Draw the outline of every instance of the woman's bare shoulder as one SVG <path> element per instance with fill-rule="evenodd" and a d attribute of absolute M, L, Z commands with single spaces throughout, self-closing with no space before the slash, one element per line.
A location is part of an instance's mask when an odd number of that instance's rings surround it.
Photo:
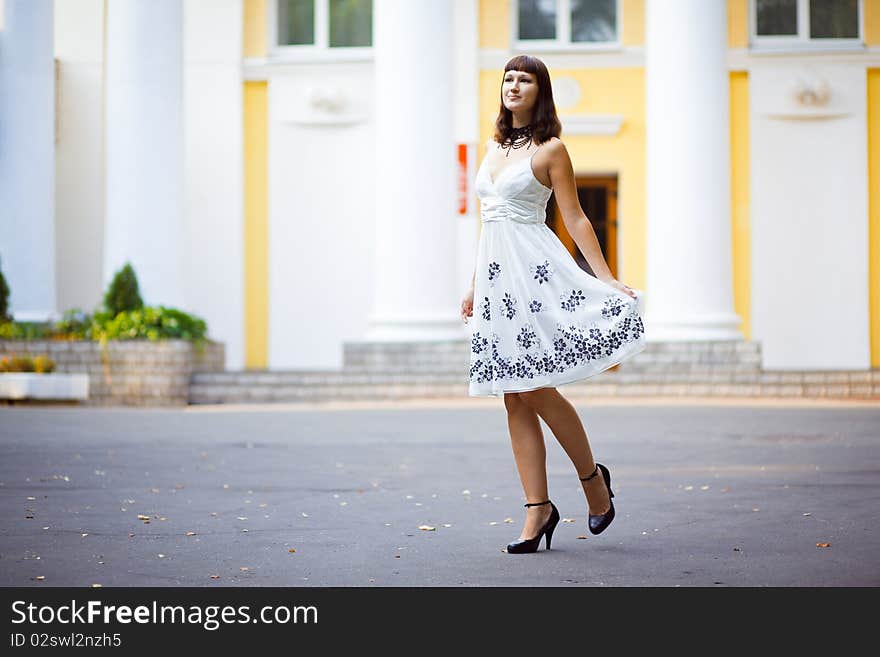
<path fill-rule="evenodd" d="M 549 149 L 555 150 L 560 149 L 565 147 L 562 141 L 559 137 L 552 136 L 547 140 L 541 144 Z"/>

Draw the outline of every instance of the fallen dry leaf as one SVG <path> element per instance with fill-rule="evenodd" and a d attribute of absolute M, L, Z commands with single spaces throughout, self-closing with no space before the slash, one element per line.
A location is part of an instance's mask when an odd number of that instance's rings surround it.
<path fill-rule="evenodd" d="M 293 548 L 289 548 L 288 552 L 290 553 L 294 553 L 297 551 Z"/>
<path fill-rule="evenodd" d="M 588 536 L 584 535 L 580 535 L 575 538 L 580 539 L 585 539 L 589 538 Z"/>
<path fill-rule="evenodd" d="M 816 546 L 822 548 L 826 548 L 831 546 L 831 543 L 826 542 L 822 542 L 820 543 L 816 543 Z"/>

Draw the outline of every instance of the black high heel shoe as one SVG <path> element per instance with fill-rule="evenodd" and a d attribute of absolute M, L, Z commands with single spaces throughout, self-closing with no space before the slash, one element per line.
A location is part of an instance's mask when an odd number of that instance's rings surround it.
<path fill-rule="evenodd" d="M 551 538 L 553 533 L 560 519 L 559 513 L 552 501 L 548 500 L 543 502 L 524 504 L 524 507 L 537 506 L 546 504 L 550 504 L 552 508 L 551 514 L 547 521 L 536 536 L 530 539 L 519 539 L 507 545 L 507 553 L 533 553 L 537 551 L 541 539 L 546 533 L 546 549 L 550 550 Z"/>
<path fill-rule="evenodd" d="M 610 485 L 610 473 L 604 465 L 597 463 L 594 472 L 590 475 L 579 480 L 584 481 L 588 481 L 597 475 L 601 469 L 609 494 L 609 498 L 610 508 L 605 514 L 588 514 L 588 524 L 590 532 L 595 535 L 599 534 L 607 528 L 615 517 L 615 509 L 612 499 L 614 495 Z"/>

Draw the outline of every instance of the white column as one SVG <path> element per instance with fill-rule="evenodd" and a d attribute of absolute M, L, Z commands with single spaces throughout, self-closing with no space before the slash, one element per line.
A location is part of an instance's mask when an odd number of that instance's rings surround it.
<path fill-rule="evenodd" d="M 106 157 L 105 161 L 106 219 L 104 258 L 104 287 L 126 261 L 131 261 L 138 278 L 145 304 L 184 307 L 182 271 L 183 201 L 182 11 L 181 0 L 108 0 L 106 26 Z"/>
<path fill-rule="evenodd" d="M 194 312 L 206 320 L 211 338 L 224 342 L 227 369 L 241 369 L 244 365 L 243 277 L 244 253 L 243 209 L 242 49 L 243 17 L 242 0 L 184 0 L 184 78 L 185 138 L 186 230 L 179 230 L 185 255 L 184 278 L 187 283 L 185 297 Z"/>
<path fill-rule="evenodd" d="M 729 126 L 726 13 L 725 0 L 647 0 L 646 13 L 647 240 L 646 329 L 652 340 L 693 340 L 742 339 L 737 327 L 741 319 L 733 312 L 733 296 L 730 211 Z"/>
<path fill-rule="evenodd" d="M 467 144 L 467 170 L 465 175 L 467 206 L 466 214 L 460 214 L 456 208 L 459 259 L 457 263 L 456 279 L 458 294 L 462 296 L 470 283 L 474 270 L 481 226 L 473 184 L 478 164 L 477 149 L 480 136 L 479 76 L 480 72 L 479 53 L 479 0 L 454 0 L 454 49 L 453 70 L 454 76 L 453 109 L 455 141 L 460 144 Z M 462 324 L 463 337 L 470 339 L 470 327 Z"/>
<path fill-rule="evenodd" d="M 54 147 L 55 86 L 53 43 L 53 0 L 6 0 L 1 6 L 4 14 L 0 34 L 0 266 L 10 288 L 10 311 L 18 321 L 44 321 L 57 314 L 56 304 L 54 198 L 55 194 Z"/>
<path fill-rule="evenodd" d="M 452 5 L 450 0 L 375 0 L 373 10 L 376 99 L 377 152 L 375 176 L 377 217 L 376 286 L 367 339 L 408 341 L 461 339 L 463 335 L 457 307 L 460 283 L 456 276 L 457 227 L 455 221 L 455 152 L 453 130 L 453 60 Z"/>

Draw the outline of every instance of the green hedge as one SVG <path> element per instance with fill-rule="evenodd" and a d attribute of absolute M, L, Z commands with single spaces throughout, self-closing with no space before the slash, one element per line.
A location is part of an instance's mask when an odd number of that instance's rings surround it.
<path fill-rule="evenodd" d="M 65 312 L 61 320 L 53 323 L 19 322 L 15 321 L 0 323 L 0 339 L 78 339 L 93 340 L 105 343 L 110 340 L 145 339 L 153 341 L 165 339 L 181 339 L 188 340 L 203 346 L 207 339 L 207 326 L 205 320 L 176 309 L 163 306 L 145 306 L 135 310 L 121 311 L 115 314 L 101 309 L 90 315 L 77 308 Z"/>

